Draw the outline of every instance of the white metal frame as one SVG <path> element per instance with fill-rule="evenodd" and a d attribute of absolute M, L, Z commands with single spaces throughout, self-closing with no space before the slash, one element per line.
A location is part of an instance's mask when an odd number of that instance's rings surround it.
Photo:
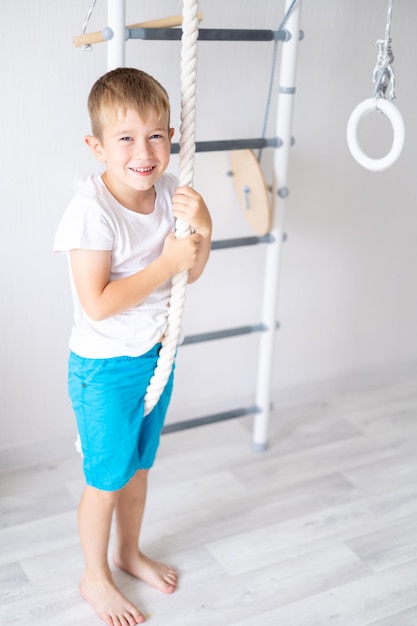
<path fill-rule="evenodd" d="M 274 153 L 273 212 L 271 233 L 275 241 L 267 246 L 262 314 L 262 321 L 267 329 L 261 336 L 258 369 L 256 404 L 261 410 L 255 416 L 253 444 L 256 449 L 264 450 L 267 445 L 267 436 L 272 397 L 272 374 L 275 346 L 280 280 L 282 264 L 282 249 L 284 238 L 284 226 L 288 179 L 289 153 L 291 145 L 293 110 L 295 91 L 295 77 L 300 28 L 301 0 L 299 0 L 293 10 L 285 27 L 291 35 L 291 39 L 281 45 L 280 75 L 276 124 L 276 135 L 283 143 Z M 286 0 L 285 11 L 289 9 L 292 0 Z"/>
<path fill-rule="evenodd" d="M 272 397 L 272 374 L 275 346 L 280 280 L 282 261 L 282 247 L 284 236 L 284 225 L 288 179 L 289 155 L 291 141 L 297 55 L 300 36 L 300 17 L 302 0 L 297 1 L 285 26 L 291 35 L 290 39 L 282 44 L 276 125 L 276 136 L 282 140 L 282 145 L 274 151 L 274 196 L 273 218 L 271 234 L 275 240 L 268 245 L 265 265 L 264 294 L 262 310 L 262 321 L 267 330 L 261 334 L 257 381 L 256 402 L 258 409 L 254 422 L 253 447 L 261 451 L 267 448 L 268 428 Z M 109 71 L 125 64 L 126 23 L 125 14 L 125 0 L 107 0 L 107 11 L 108 25 L 115 35 L 107 44 L 107 62 Z M 293 0 L 286 0 L 285 11 L 290 8 Z"/>

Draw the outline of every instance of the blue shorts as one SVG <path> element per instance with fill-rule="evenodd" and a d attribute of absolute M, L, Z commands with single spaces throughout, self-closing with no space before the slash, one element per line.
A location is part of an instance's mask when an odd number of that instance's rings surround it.
<path fill-rule="evenodd" d="M 144 398 L 147 387 L 155 369 L 161 344 L 157 344 L 147 353 L 138 357 L 123 356 L 114 358 L 96 359 L 83 358 L 71 352 L 69 356 L 68 381 L 69 394 L 76 417 L 84 459 L 83 464 L 87 484 L 101 490 L 114 491 L 122 488 L 133 477 L 137 470 L 150 468 L 153 464 L 159 444 L 161 432 L 171 396 L 173 384 L 173 371 L 157 405 L 148 415 L 144 418 Z"/>

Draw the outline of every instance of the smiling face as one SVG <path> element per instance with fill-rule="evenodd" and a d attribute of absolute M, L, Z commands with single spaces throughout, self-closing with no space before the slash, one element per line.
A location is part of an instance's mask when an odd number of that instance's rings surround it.
<path fill-rule="evenodd" d="M 169 126 L 168 113 L 163 113 L 160 117 L 151 110 L 143 120 L 135 110 L 127 108 L 126 112 L 119 111 L 113 118 L 106 118 L 102 128 L 101 139 L 91 136 L 85 138 L 86 142 L 98 160 L 106 165 L 106 170 L 103 176 L 103 180 L 111 193 L 121 204 L 136 211 L 141 204 L 144 208 L 144 212 L 149 212 L 146 208 L 146 201 L 154 198 L 153 184 L 165 171 L 169 162 L 172 136 L 174 131 Z"/>

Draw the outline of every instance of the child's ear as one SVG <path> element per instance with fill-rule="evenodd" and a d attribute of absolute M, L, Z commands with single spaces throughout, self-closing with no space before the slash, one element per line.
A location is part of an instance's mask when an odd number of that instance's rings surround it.
<path fill-rule="evenodd" d="M 174 128 L 170 128 L 169 131 L 169 137 L 170 141 L 172 141 L 175 131 L 175 129 Z"/>
<path fill-rule="evenodd" d="M 99 140 L 95 136 L 91 135 L 87 135 L 84 139 L 85 142 L 90 149 L 97 160 L 101 162 L 105 162 L 104 153 L 103 148 Z"/>

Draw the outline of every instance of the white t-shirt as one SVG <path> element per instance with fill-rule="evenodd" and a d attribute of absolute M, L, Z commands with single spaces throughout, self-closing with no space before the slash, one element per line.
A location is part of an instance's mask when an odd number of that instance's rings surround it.
<path fill-rule="evenodd" d="M 99 174 L 88 178 L 69 204 L 59 224 L 54 241 L 54 252 L 68 252 L 73 249 L 112 250 L 110 280 L 126 277 L 145 267 L 161 254 L 166 236 L 175 229 L 175 219 L 172 213 L 172 197 L 179 182 L 172 174 L 164 174 L 155 184 L 156 197 L 154 212 L 148 215 L 139 214 L 119 204 L 108 190 Z M 69 343 L 70 349 L 80 356 L 87 358 L 109 358 L 117 356 L 140 356 L 152 348 L 165 332 L 171 280 L 159 287 L 142 303 L 124 312 L 101 321 L 95 321 L 89 318 L 81 306 L 70 269 L 71 286 L 74 305 L 74 322 Z"/>

